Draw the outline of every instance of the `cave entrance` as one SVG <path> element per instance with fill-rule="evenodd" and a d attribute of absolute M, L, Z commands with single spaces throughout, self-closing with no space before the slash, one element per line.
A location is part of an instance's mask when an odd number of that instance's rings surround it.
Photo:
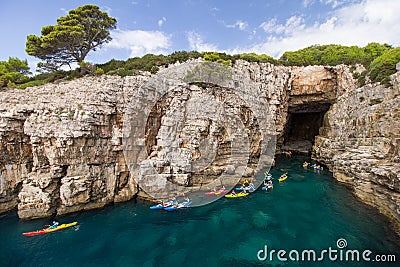
<path fill-rule="evenodd" d="M 319 134 L 319 129 L 323 124 L 323 120 L 325 113 L 330 109 L 330 104 L 326 103 L 315 105 L 306 105 L 289 108 L 287 125 L 286 126 L 284 137 L 284 142 L 281 150 L 288 150 L 306 154 L 310 154 L 315 140 L 315 136 Z"/>

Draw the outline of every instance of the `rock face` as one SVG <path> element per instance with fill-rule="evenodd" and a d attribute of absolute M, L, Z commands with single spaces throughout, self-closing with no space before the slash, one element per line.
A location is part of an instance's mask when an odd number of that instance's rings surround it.
<path fill-rule="evenodd" d="M 320 130 L 320 134 L 316 137 L 313 154 L 314 158 L 328 166 L 336 179 L 349 185 L 357 196 L 365 202 L 377 207 L 381 212 L 389 217 L 394 222 L 398 232 L 400 232 L 400 112 L 400 71 L 392 76 L 393 88 L 386 88 L 380 85 L 367 85 L 363 87 L 351 90 L 343 94 L 325 115 L 324 125 Z"/>
<path fill-rule="evenodd" d="M 20 218 L 38 218 L 100 207 L 113 202 L 126 201 L 136 196 L 146 196 L 135 181 L 136 176 L 147 172 L 146 166 L 153 166 L 165 179 L 177 184 L 192 186 L 201 183 L 208 177 L 220 174 L 223 170 L 233 174 L 236 168 L 229 164 L 231 150 L 231 141 L 228 133 L 217 121 L 218 108 L 210 105 L 208 99 L 216 99 L 225 106 L 227 113 L 237 115 L 245 127 L 250 146 L 250 159 L 243 175 L 253 175 L 255 160 L 260 150 L 260 131 L 252 110 L 235 95 L 235 88 L 228 88 L 184 84 L 176 86 L 172 93 L 161 97 L 155 105 L 146 121 L 139 121 L 135 124 L 145 124 L 145 136 L 141 141 L 146 148 L 148 156 L 141 164 L 139 174 L 131 174 L 123 152 L 122 142 L 123 132 L 123 123 L 126 118 L 126 111 L 129 103 L 144 103 L 148 94 L 137 95 L 138 89 L 149 80 L 150 73 L 123 78 L 114 76 L 87 77 L 68 82 L 64 82 L 19 90 L 8 90 L 0 93 L 0 213 L 17 207 Z M 322 116 L 330 107 L 331 110 L 315 146 L 315 157 L 329 165 L 338 177 L 342 174 L 356 181 L 371 181 L 377 177 L 380 184 L 387 183 L 393 192 L 398 192 L 398 181 L 394 182 L 394 166 L 387 162 L 384 169 L 385 155 L 398 153 L 398 139 L 391 139 L 395 128 L 389 131 L 383 125 L 392 123 L 389 117 L 398 112 L 393 105 L 388 114 L 383 106 L 389 98 L 390 89 L 373 86 L 357 89 L 348 67 L 341 65 L 333 67 L 314 66 L 306 67 L 287 67 L 238 61 L 233 68 L 255 83 L 261 91 L 260 97 L 264 97 L 269 104 L 268 116 L 272 117 L 275 123 L 274 135 L 278 138 L 278 150 L 294 137 L 287 134 L 293 125 L 301 125 L 297 121 L 307 114 Z M 369 164 L 359 152 L 354 152 L 360 159 L 355 168 L 366 167 L 363 177 L 357 176 L 343 167 L 337 161 L 330 160 L 328 156 L 337 153 L 339 145 L 353 147 L 340 139 L 344 134 L 360 136 L 362 130 L 351 130 L 358 125 L 371 124 L 373 119 L 383 122 L 374 130 L 386 135 L 370 142 L 371 151 L 375 151 Z M 368 110 L 353 115 L 364 119 L 347 120 L 352 106 L 347 109 L 340 109 L 338 105 L 330 106 L 337 101 L 360 100 L 362 95 L 353 96 L 357 90 L 365 91 L 363 103 Z M 398 195 L 377 190 L 382 194 L 376 193 L 375 202 L 385 195 L 392 208 Z M 363 136 L 353 148 L 358 151 L 366 149 L 363 142 L 374 132 L 367 129 Z M 191 118 L 189 110 L 207 109 L 209 119 L 195 117 Z M 207 153 L 202 147 L 210 148 L 216 154 L 212 162 L 202 161 L 202 154 Z M 375 108 L 380 107 L 384 116 L 368 117 Z M 170 130 L 171 125 L 180 124 L 182 129 L 178 134 Z M 380 152 L 382 157 L 376 159 L 383 164 L 379 168 L 372 161 Z M 382 98 L 382 102 L 371 106 L 366 105 L 375 99 Z M 172 149 L 181 160 L 175 162 L 170 150 Z M 196 163 L 203 168 L 203 172 L 196 172 Z M 394 208 L 393 216 L 400 217 Z M 294 132 L 307 132 L 305 128 Z M 358 190 L 367 190 L 365 185 Z M 378 98 L 373 95 L 382 92 Z M 395 80 L 397 90 L 399 81 Z"/>
<path fill-rule="evenodd" d="M 127 81 L 136 88 L 147 79 L 143 76 L 125 78 L 105 77 L 76 80 L 65 83 L 45 85 L 39 88 L 31 88 L 26 91 L 12 91 L 1 93 L 0 118 L 0 212 L 15 208 L 18 203 L 18 213 L 21 218 L 36 218 L 105 206 L 107 203 L 130 200 L 137 192 L 137 186 L 131 178 L 127 169 L 121 147 L 122 134 L 121 130 L 123 117 L 125 92 L 123 82 Z"/>

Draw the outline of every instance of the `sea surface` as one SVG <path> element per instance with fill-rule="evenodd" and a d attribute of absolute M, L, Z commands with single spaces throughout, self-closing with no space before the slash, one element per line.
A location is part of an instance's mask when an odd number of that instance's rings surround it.
<path fill-rule="evenodd" d="M 149 210 L 150 202 L 132 201 L 92 211 L 78 213 L 56 218 L 60 223 L 79 222 L 78 227 L 44 235 L 31 237 L 22 236 L 23 232 L 41 229 L 53 219 L 26 221 L 19 220 L 15 211 L 0 215 L 0 266 L 231 266 L 400 266 L 400 243 L 398 238 L 390 227 L 387 219 L 372 208 L 362 203 L 353 196 L 350 190 L 332 178 L 332 174 L 326 170 L 319 173 L 309 169 L 302 169 L 302 163 L 309 158 L 295 156 L 290 159 L 278 157 L 276 166 L 270 171 L 276 179 L 281 173 L 288 172 L 289 177 L 285 182 L 279 183 L 275 179 L 273 190 L 267 192 L 259 190 L 245 198 L 231 199 L 222 198 L 215 202 L 205 206 L 170 212 Z M 381 262 L 373 261 L 377 254 L 395 254 L 397 262 Z M 359 250 L 360 261 L 346 260 L 345 255 L 348 250 Z M 307 252 L 301 257 L 304 251 L 316 250 L 316 261 L 309 261 Z M 287 254 L 281 254 L 282 261 L 277 258 L 277 252 L 273 253 L 273 259 L 269 257 L 271 250 L 284 250 Z M 372 254 L 367 255 L 371 262 L 364 261 L 361 254 L 366 250 L 370 250 Z M 322 254 L 324 259 L 320 261 L 322 251 L 330 248 L 334 261 L 329 259 L 328 252 Z M 299 261 L 290 259 L 289 255 L 296 259 L 296 250 L 299 254 Z M 266 246 L 268 257 L 263 261 L 264 253 Z"/>

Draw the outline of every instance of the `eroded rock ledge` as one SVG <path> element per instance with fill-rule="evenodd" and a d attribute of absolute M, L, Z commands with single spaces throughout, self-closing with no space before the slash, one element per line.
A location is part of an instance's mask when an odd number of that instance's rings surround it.
<path fill-rule="evenodd" d="M 101 207 L 110 203 L 128 200 L 139 195 L 144 196 L 128 169 L 122 152 L 122 130 L 126 107 L 135 91 L 150 78 L 150 73 L 142 75 L 122 78 L 115 76 L 88 77 L 68 82 L 63 82 L 19 90 L 9 90 L 0 94 L 0 213 L 17 208 L 20 217 L 26 219 L 45 217 Z M 398 106 L 399 76 L 394 77 L 395 89 L 370 84 L 358 90 L 348 67 L 341 65 L 333 67 L 314 66 L 306 67 L 287 67 L 238 61 L 234 68 L 258 84 L 270 104 L 270 111 L 275 120 L 275 133 L 278 138 L 278 148 L 283 146 L 292 147 L 287 143 L 291 117 L 301 121 L 303 114 L 323 113 L 329 109 L 322 128 L 314 146 L 314 158 L 328 165 L 337 179 L 348 182 L 363 200 L 377 207 L 394 221 L 400 224 L 399 197 L 399 141 Z M 225 132 L 212 122 L 193 120 L 193 126 L 189 123 L 180 134 L 184 148 L 191 152 L 190 156 L 194 160 L 200 156 L 196 145 L 202 136 L 212 133 L 217 141 L 219 157 L 210 171 L 218 173 L 224 165 L 224 161 L 229 153 L 229 142 Z M 169 121 L 165 115 L 168 109 L 176 107 L 174 103 L 181 105 L 182 95 L 165 97 L 165 102 L 160 102 L 148 120 L 147 131 L 149 158 L 155 162 L 160 162 L 158 139 L 166 134 L 158 131 Z M 233 97 L 228 99 L 233 111 L 249 122 L 253 119 L 246 108 L 240 108 L 241 102 Z M 169 175 L 176 166 L 160 166 L 160 171 Z M 257 151 L 258 135 L 250 131 L 254 145 L 251 150 Z M 203 90 L 196 88 L 196 95 L 207 94 L 210 88 Z M 177 182 L 186 183 L 185 173 L 176 178 L 185 178 Z"/>
<path fill-rule="evenodd" d="M 340 96 L 337 101 L 326 114 L 324 124 L 315 140 L 313 156 L 317 160 L 326 164 L 333 173 L 336 179 L 349 185 L 361 200 L 376 207 L 393 221 L 396 228 L 400 234 L 400 89 L 400 71 L 392 76 L 393 89 L 378 85 L 369 85 L 349 91 Z"/>

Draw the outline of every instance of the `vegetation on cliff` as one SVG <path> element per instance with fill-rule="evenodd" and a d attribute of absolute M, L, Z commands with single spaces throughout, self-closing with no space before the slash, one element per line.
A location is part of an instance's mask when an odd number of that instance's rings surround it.
<path fill-rule="evenodd" d="M 349 65 L 362 64 L 366 69 L 363 73 L 354 75 L 358 78 L 360 86 L 364 85 L 368 77 L 371 82 L 379 82 L 388 86 L 390 85 L 390 76 L 396 72 L 396 65 L 400 60 L 400 48 L 394 48 L 388 44 L 370 43 L 364 47 L 350 46 L 350 47 L 338 45 L 318 45 L 312 46 L 292 52 L 285 52 L 279 60 L 286 65 L 304 66 L 309 65 L 333 65 L 344 64 Z"/>
<path fill-rule="evenodd" d="M 19 80 L 13 81 L 21 88 L 25 88 L 29 86 L 39 85 L 48 82 L 52 82 L 59 79 L 73 79 L 81 76 L 82 68 L 85 68 L 85 72 L 93 75 L 100 74 L 118 75 L 121 76 L 136 75 L 141 71 L 148 71 L 155 74 L 160 68 L 179 62 L 184 62 L 190 59 L 204 58 L 205 61 L 218 62 L 227 65 L 232 65 L 237 60 L 241 59 L 249 62 L 268 63 L 277 65 L 296 66 L 319 65 L 330 65 L 345 64 L 349 65 L 360 64 L 365 65 L 366 71 L 361 74 L 355 74 L 361 85 L 365 84 L 367 75 L 372 82 L 380 82 L 389 86 L 389 76 L 396 71 L 395 66 L 400 60 L 400 48 L 393 48 L 386 44 L 371 43 L 362 48 L 354 46 L 349 47 L 337 45 L 312 46 L 307 48 L 292 52 L 285 52 L 280 59 L 275 59 L 265 54 L 247 53 L 232 55 L 216 52 L 209 52 L 205 53 L 194 51 L 178 51 L 166 56 L 162 55 L 147 54 L 142 57 L 138 57 L 130 58 L 126 61 L 113 59 L 106 63 L 102 64 L 93 65 L 83 62 L 78 70 L 64 71 L 59 70 L 40 74 L 29 79 Z"/>
<path fill-rule="evenodd" d="M 295 51 L 291 52 L 286 52 L 281 56 L 280 60 L 286 65 L 304 66 L 309 65 L 335 65 L 344 64 L 348 65 L 361 64 L 367 67 L 375 58 L 380 56 L 392 48 L 389 44 L 369 43 L 366 47 L 334 45 L 336 44 L 326 45 L 316 45 Z"/>
<path fill-rule="evenodd" d="M 390 82 L 390 76 L 396 72 L 396 65 L 400 60 L 400 47 L 396 48 L 392 49 L 381 55 L 373 60 L 369 66 L 367 70 L 363 75 L 368 76 L 372 82 L 379 82 L 388 86 Z"/>
<path fill-rule="evenodd" d="M 28 65 L 27 60 L 21 60 L 17 58 L 13 57 L 9 57 L 8 61 L 0 61 L 0 88 L 3 87 L 15 87 L 17 83 L 24 83 L 28 81 L 30 79 L 26 76 L 29 74 L 29 69 Z"/>
<path fill-rule="evenodd" d="M 43 27 L 40 36 L 28 35 L 26 45 L 26 52 L 44 61 L 38 64 L 38 68 L 42 73 L 32 77 L 27 77 L 29 70 L 26 60 L 21 60 L 17 58 L 10 58 L 8 62 L 0 62 L 0 87 L 17 87 L 22 89 L 31 86 L 39 85 L 61 79 L 73 79 L 87 74 L 94 75 L 106 74 L 123 76 L 136 75 L 141 71 L 148 71 L 155 74 L 159 69 L 178 62 L 184 62 L 190 59 L 202 58 L 206 61 L 217 62 L 230 66 L 240 59 L 250 62 L 266 63 L 289 66 L 332 65 L 344 64 L 349 65 L 362 64 L 367 69 L 362 73 L 354 73 L 355 78 L 359 79 L 359 84 L 363 85 L 366 81 L 379 82 L 389 86 L 390 81 L 389 76 L 396 71 L 395 67 L 400 59 L 399 48 L 394 48 L 388 44 L 370 43 L 364 47 L 352 46 L 344 46 L 335 44 L 325 45 L 315 45 L 295 51 L 285 52 L 278 60 L 264 54 L 246 53 L 231 55 L 219 52 L 178 51 L 166 56 L 162 55 L 147 54 L 142 57 L 135 57 L 125 60 L 117 60 L 113 59 L 107 63 L 95 65 L 84 61 L 88 53 L 97 49 L 111 40 L 110 31 L 116 28 L 116 19 L 109 16 L 94 5 L 87 5 L 71 10 L 67 15 L 57 19 L 57 24 Z M 79 69 L 66 71 L 60 70 L 63 65 L 71 66 L 71 63 L 78 63 Z"/>

